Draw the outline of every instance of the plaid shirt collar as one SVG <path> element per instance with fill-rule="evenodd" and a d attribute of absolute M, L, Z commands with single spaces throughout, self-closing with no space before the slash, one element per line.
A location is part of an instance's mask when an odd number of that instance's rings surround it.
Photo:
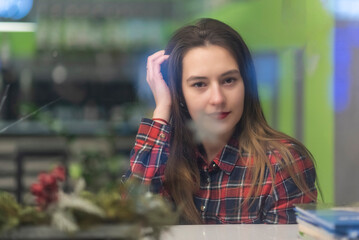
<path fill-rule="evenodd" d="M 210 164 L 209 164 L 207 160 L 199 150 L 200 149 L 197 149 L 196 154 L 199 167 L 201 169 L 210 168 L 208 169 L 214 168 L 210 166 L 214 163 L 223 171 L 227 174 L 230 175 L 235 166 L 236 165 L 240 155 L 238 138 L 232 136 L 230 140 L 228 142 L 223 148 L 216 156 Z"/>

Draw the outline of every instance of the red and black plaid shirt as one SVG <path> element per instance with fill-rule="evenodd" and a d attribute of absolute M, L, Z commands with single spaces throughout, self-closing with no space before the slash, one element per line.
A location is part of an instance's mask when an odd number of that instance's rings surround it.
<path fill-rule="evenodd" d="M 313 202 L 310 198 L 299 189 L 286 171 L 281 169 L 274 155 L 275 151 L 268 152 L 267 155 L 275 171 L 274 188 L 272 176 L 266 168 L 260 195 L 251 198 L 254 202 L 249 208 L 249 204 L 242 205 L 244 199 L 248 196 L 251 185 L 249 170 L 246 164 L 248 156 L 238 150 L 238 143 L 232 139 L 215 158 L 210 165 L 199 153 L 197 158 L 200 174 L 200 190 L 193 196 L 195 205 L 200 212 L 204 223 L 296 223 L 296 219 L 292 204 Z M 165 168 L 169 153 L 170 127 L 151 120 L 143 118 L 139 128 L 135 145 L 131 153 L 131 168 L 127 175 L 140 179 L 144 183 L 150 185 L 152 192 L 168 195 L 163 186 Z M 303 174 L 312 193 L 317 194 L 315 186 L 315 170 L 312 160 L 301 156 L 296 152 L 292 152 L 299 171 L 295 174 Z"/>

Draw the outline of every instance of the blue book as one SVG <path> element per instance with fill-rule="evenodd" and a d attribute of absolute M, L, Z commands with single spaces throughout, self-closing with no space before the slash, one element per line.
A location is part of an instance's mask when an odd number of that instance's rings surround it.
<path fill-rule="evenodd" d="M 297 218 L 299 224 L 305 222 L 306 224 L 310 224 L 314 227 L 320 228 L 335 236 L 342 237 L 346 237 L 350 239 L 359 239 L 359 207 L 351 206 L 335 206 L 328 204 L 299 204 L 294 206 L 297 213 Z"/>

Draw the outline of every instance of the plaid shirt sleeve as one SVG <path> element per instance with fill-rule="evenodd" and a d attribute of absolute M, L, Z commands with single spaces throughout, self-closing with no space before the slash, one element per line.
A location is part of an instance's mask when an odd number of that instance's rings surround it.
<path fill-rule="evenodd" d="M 163 187 L 164 173 L 166 163 L 168 158 L 169 150 L 170 126 L 159 123 L 147 118 L 142 118 L 140 126 L 136 138 L 135 145 L 131 152 L 130 165 L 130 169 L 126 175 L 126 177 L 133 177 L 140 180 L 143 183 L 150 186 L 151 192 L 167 195 L 164 191 Z"/>
<path fill-rule="evenodd" d="M 286 169 L 281 167 L 278 162 L 275 166 L 275 186 L 271 194 L 266 199 L 263 213 L 264 217 L 263 222 L 271 224 L 296 224 L 296 217 L 293 204 L 304 203 L 314 202 L 308 195 L 303 193 L 296 185 Z M 295 151 L 291 151 L 295 159 L 294 163 L 297 168 L 295 173 L 298 175 L 303 175 L 310 190 L 317 197 L 317 191 L 315 185 L 316 174 L 313 161 L 300 155 Z"/>

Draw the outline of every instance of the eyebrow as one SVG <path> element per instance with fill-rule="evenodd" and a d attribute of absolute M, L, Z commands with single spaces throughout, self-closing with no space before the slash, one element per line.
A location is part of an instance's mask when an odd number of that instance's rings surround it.
<path fill-rule="evenodd" d="M 220 77 L 224 77 L 228 75 L 235 74 L 240 74 L 239 70 L 235 69 L 233 69 L 221 74 Z M 187 78 L 187 82 L 190 81 L 200 80 L 207 79 L 207 77 L 203 76 L 189 76 L 191 77 Z"/>

